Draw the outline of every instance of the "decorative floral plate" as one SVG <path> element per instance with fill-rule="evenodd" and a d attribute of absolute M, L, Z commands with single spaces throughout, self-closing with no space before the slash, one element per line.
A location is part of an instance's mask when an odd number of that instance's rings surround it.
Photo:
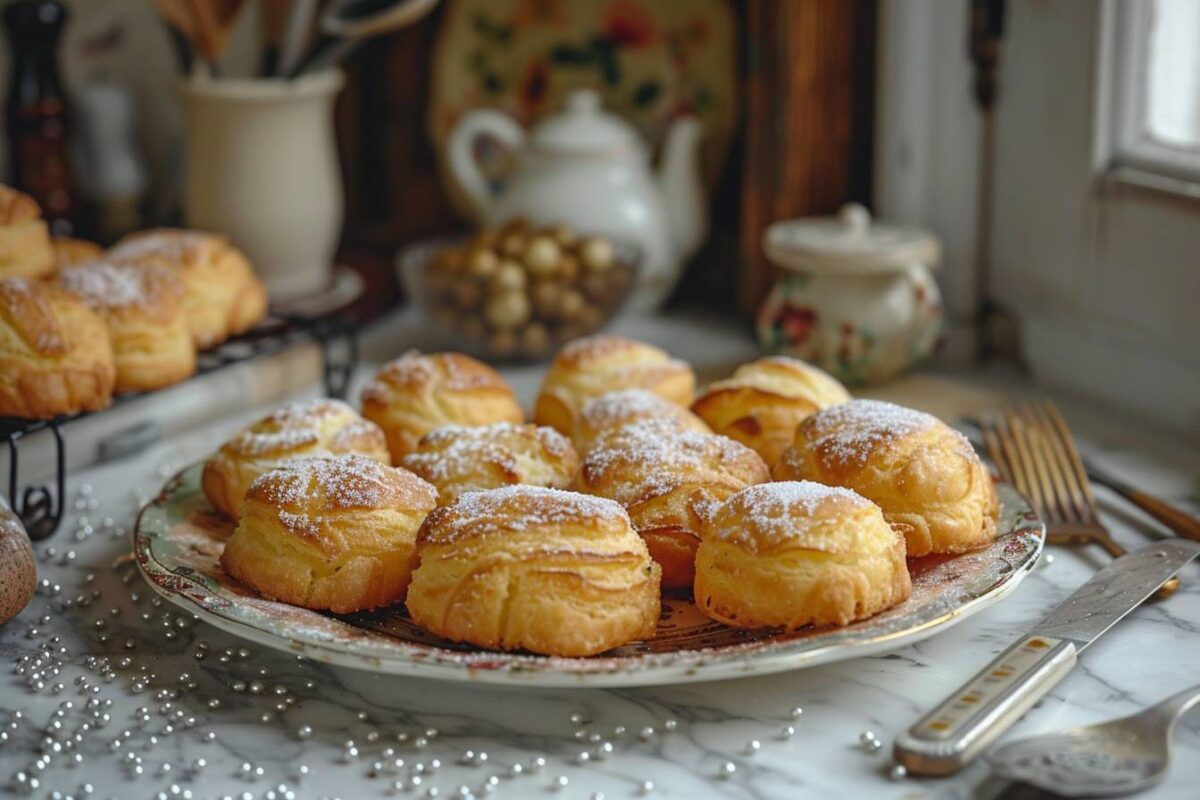
<path fill-rule="evenodd" d="M 156 592 L 215 626 L 255 642 L 324 662 L 374 671 L 467 682 L 552 687 L 606 687 L 685 683 L 783 671 L 887 651 L 926 638 L 1008 595 L 1035 564 L 1043 546 L 1044 527 L 1016 492 L 1005 483 L 998 486 L 1002 506 L 1000 536 L 987 548 L 953 558 L 929 558 L 912 561 L 913 593 L 907 602 L 868 620 L 839 629 L 804 629 L 787 634 L 776 630 L 741 631 L 705 619 L 687 599 L 666 599 L 655 639 L 634 643 L 593 658 L 562 658 L 488 651 L 444 641 L 415 627 L 402 607 L 339 617 L 262 599 L 240 586 L 222 571 L 218 559 L 234 526 L 211 507 L 200 488 L 201 465 L 194 465 L 174 477 L 142 511 L 134 533 L 134 550 L 138 567 Z"/>

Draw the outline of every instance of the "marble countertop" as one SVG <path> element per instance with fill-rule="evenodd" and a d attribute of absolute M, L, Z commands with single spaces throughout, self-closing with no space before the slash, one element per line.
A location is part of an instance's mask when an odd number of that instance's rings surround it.
<path fill-rule="evenodd" d="M 42 585 L 29 607 L 0 630 L 0 795 L 138 798 L 173 797 L 559 797 L 991 797 L 1007 793 L 979 763 L 950 780 L 889 779 L 891 740 L 1086 579 L 1105 560 L 1101 552 L 1055 549 L 1009 598 L 930 640 L 883 655 L 776 675 L 653 689 L 535 691 L 443 684 L 330 667 L 254 645 L 205 625 L 156 598 L 129 563 L 129 531 L 137 508 L 174 470 L 203 456 L 222 438 L 259 412 L 257 408 L 159 444 L 135 457 L 75 472 L 69 480 L 68 517 L 54 539 L 36 546 Z M 1074 671 L 1008 735 L 1008 740 L 1130 713 L 1196 682 L 1200 650 L 1200 564 L 1183 571 L 1180 591 L 1166 601 L 1144 606 L 1087 651 Z M 1088 454 L 1117 475 L 1194 511 L 1199 462 L 1194 449 L 1080 404 L 1063 403 L 1069 421 L 1086 437 Z M 1154 796 L 1193 797 L 1200 780 L 1200 714 L 1193 714 L 1177 730 L 1174 767 Z M 1131 547 L 1164 533 L 1100 489 L 1105 517 L 1117 539 Z M 859 746 L 861 733 L 871 730 L 884 744 L 874 753 Z"/>

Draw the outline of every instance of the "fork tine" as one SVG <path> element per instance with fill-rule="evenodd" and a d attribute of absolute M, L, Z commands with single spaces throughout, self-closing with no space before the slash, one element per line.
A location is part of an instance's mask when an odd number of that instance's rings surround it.
<path fill-rule="evenodd" d="M 1050 425 L 1058 434 L 1058 440 L 1062 444 L 1069 463 L 1086 501 L 1088 511 L 1096 516 L 1096 495 L 1092 494 L 1092 482 L 1087 479 L 1087 470 L 1084 466 L 1084 460 L 1080 457 L 1078 447 L 1075 447 L 1075 439 L 1055 404 L 1046 400 L 1042 405 L 1043 412 L 1050 421 Z"/>
<path fill-rule="evenodd" d="M 1034 503 L 1040 515 L 1049 520 L 1054 518 L 1051 513 L 1058 510 L 1051 505 L 1045 477 L 1042 473 L 1043 466 L 1032 448 L 1027 427 L 1018 412 L 1012 409 L 1007 409 L 1004 414 L 1015 445 L 1017 457 L 1022 463 L 1030 489 L 1030 498 Z"/>
<path fill-rule="evenodd" d="M 1041 405 L 1039 410 L 1045 421 L 1045 427 L 1053 433 L 1052 443 L 1056 450 L 1056 454 L 1063 466 L 1068 482 L 1072 487 L 1072 500 L 1084 520 L 1091 521 L 1098 519 L 1095 499 L 1084 467 L 1069 429 L 1061 415 L 1053 404 L 1048 401 Z"/>
<path fill-rule="evenodd" d="M 1001 478 L 1008 483 L 1016 485 L 1016 481 L 1006 455 L 1000 441 L 997 429 L 999 424 L 997 416 L 993 413 L 988 413 L 981 418 L 980 427 L 986 448 L 992 461 L 996 466 Z"/>
<path fill-rule="evenodd" d="M 1072 497 L 1049 438 L 1054 434 L 1045 430 L 1041 419 L 1032 405 L 1024 405 L 1016 412 L 1021 416 L 1037 461 L 1037 465 L 1047 496 L 1047 512 L 1049 518 L 1070 521 L 1080 521 L 1081 517 L 1075 513 L 1071 501 Z"/>

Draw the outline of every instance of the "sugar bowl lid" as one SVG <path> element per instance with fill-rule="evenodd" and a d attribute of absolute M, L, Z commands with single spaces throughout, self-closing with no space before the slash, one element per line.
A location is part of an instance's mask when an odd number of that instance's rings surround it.
<path fill-rule="evenodd" d="M 866 273 L 893 271 L 916 263 L 931 267 L 937 266 L 941 253 L 940 241 L 929 232 L 918 229 L 873 222 L 870 212 L 860 204 L 850 203 L 843 206 L 836 217 L 819 217 L 785 220 L 770 225 L 764 234 L 763 249 L 768 258 L 781 267 L 811 272 Z"/>

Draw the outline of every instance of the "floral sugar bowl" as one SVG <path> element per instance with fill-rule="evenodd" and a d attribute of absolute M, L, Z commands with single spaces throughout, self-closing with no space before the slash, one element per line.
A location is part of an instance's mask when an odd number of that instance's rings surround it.
<path fill-rule="evenodd" d="M 847 204 L 836 217 L 785 220 L 770 225 L 764 236 L 764 251 L 768 259 L 780 268 L 781 275 L 759 311 L 757 327 L 760 344 L 769 352 L 794 356 L 819 366 L 849 384 L 877 383 L 894 377 L 930 353 L 936 344 L 942 317 L 940 294 L 930 271 L 940 260 L 940 242 L 929 232 L 872 222 L 870 212 L 859 204 Z"/>

